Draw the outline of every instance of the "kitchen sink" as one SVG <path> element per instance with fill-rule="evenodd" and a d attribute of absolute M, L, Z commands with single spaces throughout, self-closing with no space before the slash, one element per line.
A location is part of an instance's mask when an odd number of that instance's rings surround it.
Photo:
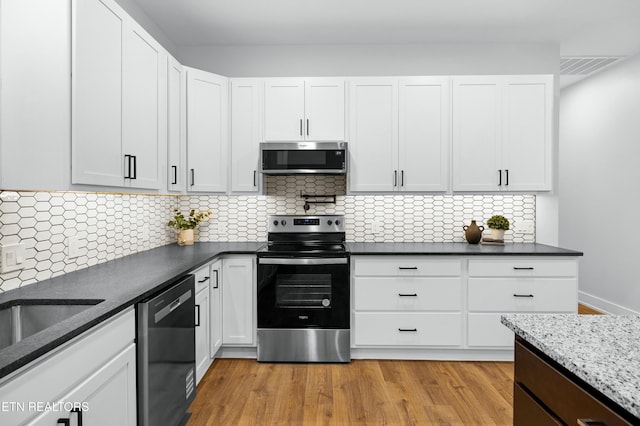
<path fill-rule="evenodd" d="M 17 303 L 11 304 L 0 309 L 0 350 L 75 315 L 103 301 L 104 300 L 83 300 L 79 301 L 73 300 L 40 300 L 36 301 L 17 301 Z"/>

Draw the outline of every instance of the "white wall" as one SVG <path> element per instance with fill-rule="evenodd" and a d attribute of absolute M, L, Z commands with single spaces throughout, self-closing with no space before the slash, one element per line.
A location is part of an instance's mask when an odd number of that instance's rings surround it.
<path fill-rule="evenodd" d="M 460 74 L 556 74 L 559 70 L 559 46 L 555 44 L 470 44 L 343 45 L 287 45 L 265 46 L 222 46 L 178 47 L 178 58 L 183 64 L 231 77 L 325 76 L 441 75 Z"/>
<path fill-rule="evenodd" d="M 620 64 L 565 89 L 560 94 L 560 129 L 559 187 L 560 207 L 560 244 L 585 252 L 580 262 L 580 298 L 583 302 L 612 313 L 640 312 L 640 277 L 638 266 L 640 255 L 640 235 L 638 231 L 638 213 L 640 209 L 640 54 Z"/>

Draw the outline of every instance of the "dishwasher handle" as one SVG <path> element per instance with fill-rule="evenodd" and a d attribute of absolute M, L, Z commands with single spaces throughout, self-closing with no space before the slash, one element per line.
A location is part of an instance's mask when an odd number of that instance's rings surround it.
<path fill-rule="evenodd" d="M 191 289 L 189 289 L 173 301 L 157 311 L 154 315 L 154 323 L 157 324 L 177 309 L 192 297 L 192 293 Z"/>

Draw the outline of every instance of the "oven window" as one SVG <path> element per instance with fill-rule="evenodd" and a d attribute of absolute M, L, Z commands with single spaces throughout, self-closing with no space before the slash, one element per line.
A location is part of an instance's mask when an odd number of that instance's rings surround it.
<path fill-rule="evenodd" d="M 276 306 L 279 308 L 296 308 L 300 307 L 315 308 L 331 308 L 331 274 L 319 274 L 278 274 L 276 277 Z"/>

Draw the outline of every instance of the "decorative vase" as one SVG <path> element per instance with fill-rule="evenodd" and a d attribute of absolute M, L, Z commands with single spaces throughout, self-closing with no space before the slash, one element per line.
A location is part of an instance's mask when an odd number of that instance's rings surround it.
<path fill-rule="evenodd" d="M 178 236 L 178 244 L 181 246 L 194 244 L 194 230 L 192 229 L 184 229 L 179 231 Z"/>
<path fill-rule="evenodd" d="M 470 225 L 463 226 L 465 233 L 465 238 L 469 244 L 478 244 L 482 237 L 482 233 L 484 230 L 484 226 L 478 226 L 475 220 L 472 220 Z"/>
<path fill-rule="evenodd" d="M 504 238 L 505 230 L 500 229 L 496 229 L 490 228 L 491 234 L 491 238 L 495 240 L 504 240 Z"/>

